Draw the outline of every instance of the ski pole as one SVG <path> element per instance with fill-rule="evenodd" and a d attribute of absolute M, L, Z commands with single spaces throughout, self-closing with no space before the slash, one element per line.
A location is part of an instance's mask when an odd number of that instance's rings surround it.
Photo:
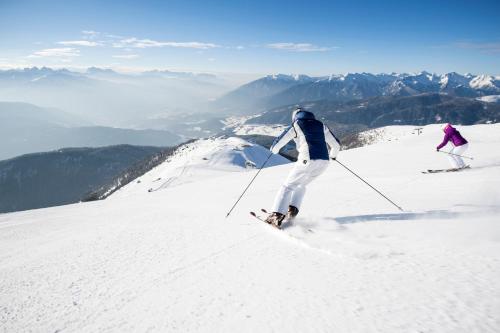
<path fill-rule="evenodd" d="M 401 207 L 396 204 L 386 196 L 374 187 L 367 182 L 362 178 L 346 166 L 337 160 L 336 159 L 332 159 L 335 161 L 355 176 L 366 184 L 374 190 L 388 201 L 393 205 L 399 209 L 400 211 L 404 211 Z"/>
<path fill-rule="evenodd" d="M 256 178 L 267 163 L 273 154 L 274 153 L 270 153 L 270 154 L 262 165 L 259 169 L 258 171 L 247 186 L 227 214 L 226 217 L 227 218 L 233 210 L 243 196 Z"/>
<path fill-rule="evenodd" d="M 474 159 L 471 157 L 460 155 L 448 152 L 438 150 L 440 151 L 437 151 L 443 153 L 456 156 L 472 160 Z"/>

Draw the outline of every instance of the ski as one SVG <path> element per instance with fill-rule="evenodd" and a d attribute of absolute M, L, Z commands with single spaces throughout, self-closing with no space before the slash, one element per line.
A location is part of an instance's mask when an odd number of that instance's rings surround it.
<path fill-rule="evenodd" d="M 456 172 L 471 168 L 468 165 L 463 168 L 458 168 L 460 169 L 455 168 L 447 169 L 429 169 L 426 171 L 422 171 L 423 174 L 435 173 L 448 172 Z"/>
<path fill-rule="evenodd" d="M 450 171 L 454 169 L 429 169 L 426 171 L 422 171 L 423 174 L 437 173 L 446 172 L 452 172 Z"/>
<path fill-rule="evenodd" d="M 259 220 L 263 222 L 265 222 L 265 219 L 261 216 L 257 215 L 255 212 L 251 211 L 250 210 L 250 215 L 251 215 Z"/>

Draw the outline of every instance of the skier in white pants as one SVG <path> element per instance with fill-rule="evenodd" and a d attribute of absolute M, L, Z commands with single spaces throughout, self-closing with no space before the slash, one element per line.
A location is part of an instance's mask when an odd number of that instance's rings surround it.
<path fill-rule="evenodd" d="M 308 184 L 318 176 L 323 173 L 329 164 L 329 158 L 335 159 L 340 149 L 340 143 L 329 128 L 320 121 L 315 119 L 314 114 L 301 108 L 297 108 L 292 115 L 292 125 L 285 130 L 274 142 L 270 149 L 272 153 L 276 154 L 292 139 L 295 141 L 298 152 L 298 156 L 297 161 L 284 183 L 276 195 L 271 214 L 267 217 L 266 222 L 279 228 L 286 215 L 290 218 L 295 217 L 298 213 Z M 327 144 L 331 148 L 328 152 Z"/>
<path fill-rule="evenodd" d="M 461 135 L 459 131 L 454 128 L 451 124 L 447 123 L 442 126 L 442 129 L 445 134 L 443 140 L 436 148 L 437 151 L 446 146 L 450 141 L 453 147 L 449 153 L 448 157 L 453 169 L 451 170 L 457 170 L 462 169 L 467 167 L 463 160 L 460 156 L 467 150 L 469 145 L 467 140 Z"/>

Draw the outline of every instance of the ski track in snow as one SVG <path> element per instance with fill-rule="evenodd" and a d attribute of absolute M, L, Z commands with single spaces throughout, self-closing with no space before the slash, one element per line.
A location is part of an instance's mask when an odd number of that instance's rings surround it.
<path fill-rule="evenodd" d="M 401 213 L 335 163 L 316 181 L 310 185 L 299 216 L 292 225 L 277 230 L 249 216 L 248 211 L 269 205 L 292 164 L 266 168 L 229 218 L 223 217 L 256 171 L 230 164 L 247 159 L 260 164 L 268 152 L 257 149 L 252 156 L 241 140 L 200 141 L 134 182 L 102 201 L 0 215 L 0 326 L 4 332 L 163 332 L 167 331 L 234 332 L 312 331 L 325 332 L 498 332 L 500 328 L 500 182 L 500 125 L 481 125 L 458 128 L 472 142 L 468 154 L 475 157 L 471 170 L 461 173 L 423 175 L 421 169 L 447 167 L 446 156 L 432 152 L 441 137 L 437 125 L 425 126 L 421 136 L 412 135 L 410 126 L 392 127 L 380 133 L 411 133 L 390 141 L 381 137 L 371 146 L 341 152 L 339 159 L 404 208 Z M 173 177 L 176 181 L 151 193 L 146 190 Z"/>

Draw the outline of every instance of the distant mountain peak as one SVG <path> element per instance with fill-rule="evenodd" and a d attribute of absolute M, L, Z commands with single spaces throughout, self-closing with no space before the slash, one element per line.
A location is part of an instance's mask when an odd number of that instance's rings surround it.
<path fill-rule="evenodd" d="M 488 89 L 492 88 L 500 91 L 500 89 L 498 85 L 497 85 L 499 82 L 492 76 L 483 74 L 475 77 L 471 79 L 469 83 L 470 87 L 477 89 L 481 89 L 483 88 Z M 497 84 L 495 84 L 495 80 L 496 82 Z"/>
<path fill-rule="evenodd" d="M 115 74 L 117 73 L 113 70 L 109 68 L 107 68 L 93 67 L 95 66 L 87 68 L 86 73 L 89 74 Z"/>

